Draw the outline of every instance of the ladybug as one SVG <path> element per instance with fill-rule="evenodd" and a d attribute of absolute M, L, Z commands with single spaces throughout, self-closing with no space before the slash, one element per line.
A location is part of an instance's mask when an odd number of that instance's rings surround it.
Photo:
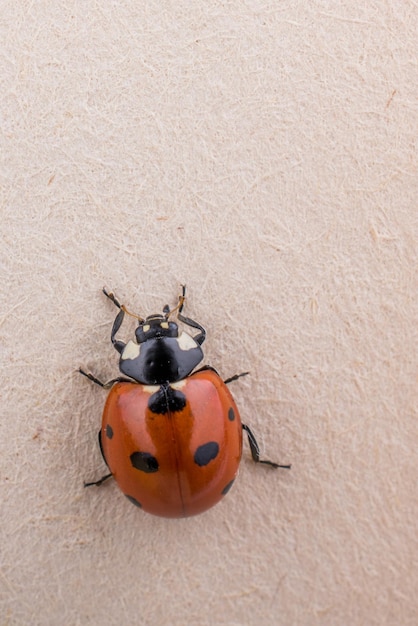
<path fill-rule="evenodd" d="M 161 314 L 153 314 L 144 319 L 128 311 L 110 291 L 102 290 L 119 310 L 111 331 L 111 342 L 120 355 L 119 368 L 122 375 L 105 383 L 80 368 L 79 372 L 93 382 L 110 391 L 105 404 L 99 438 L 100 451 L 110 471 L 99 480 L 85 483 L 86 487 L 101 484 L 113 475 L 121 490 L 133 504 L 154 515 L 177 518 L 199 514 L 216 504 L 230 489 L 237 475 L 242 452 L 242 430 L 246 431 L 253 460 L 275 468 L 288 466 L 261 459 L 258 444 L 250 428 L 241 422 L 239 412 L 227 385 L 247 372 L 222 380 L 214 368 L 206 366 L 194 371 L 203 358 L 202 346 L 207 334 L 200 324 L 182 314 L 185 301 L 185 285 L 177 305 L 172 311 L 167 304 Z M 116 338 L 126 313 L 139 320 L 134 339 L 125 343 Z M 179 331 L 178 324 L 169 318 L 176 312 L 180 322 L 198 332 L 193 335 Z"/>

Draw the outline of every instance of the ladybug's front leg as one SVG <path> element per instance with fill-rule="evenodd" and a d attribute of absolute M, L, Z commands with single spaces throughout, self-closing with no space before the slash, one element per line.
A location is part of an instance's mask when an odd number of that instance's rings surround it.
<path fill-rule="evenodd" d="M 186 297 L 185 295 L 186 291 L 186 286 L 182 284 L 182 295 L 179 297 L 178 312 L 177 316 L 180 321 L 185 324 L 200 331 L 200 332 L 192 338 L 200 345 L 205 341 L 206 336 L 206 332 L 204 328 L 197 322 L 188 317 L 184 316 L 182 313 Z M 166 313 L 170 313 L 169 311 Z"/>
<path fill-rule="evenodd" d="M 107 289 L 103 288 L 103 292 L 106 297 L 120 310 L 116 317 L 113 324 L 111 332 L 111 341 L 115 349 L 121 354 L 125 346 L 125 343 L 119 340 L 115 339 L 115 337 L 121 326 L 124 319 L 125 313 L 129 313 L 123 305 L 119 301 L 112 292 L 107 291 Z"/>
<path fill-rule="evenodd" d="M 242 423 L 242 429 L 246 431 L 250 447 L 251 454 L 254 462 L 261 463 L 269 465 L 274 468 L 279 468 L 290 469 L 292 465 L 281 465 L 274 462 L 268 460 L 264 460 L 260 459 L 260 451 L 259 446 L 255 437 L 250 428 L 246 425 Z"/>

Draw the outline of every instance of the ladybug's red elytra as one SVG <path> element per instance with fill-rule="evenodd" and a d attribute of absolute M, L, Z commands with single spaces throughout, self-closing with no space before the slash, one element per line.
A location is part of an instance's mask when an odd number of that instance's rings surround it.
<path fill-rule="evenodd" d="M 85 483 L 85 486 L 100 485 L 113 475 L 121 490 L 132 503 L 151 514 L 173 518 L 187 517 L 201 513 L 213 506 L 229 491 L 237 475 L 242 452 L 242 430 L 246 431 L 253 460 L 273 467 L 291 467 L 260 459 L 258 444 L 250 428 L 241 422 L 238 410 L 227 385 L 247 372 L 222 380 L 213 368 L 207 366 L 192 372 L 203 359 L 202 345 L 207 334 L 200 324 L 182 314 L 185 300 L 185 285 L 177 305 L 172 311 L 167 304 L 161 314 L 153 314 L 144 319 L 128 311 L 111 292 L 103 289 L 104 293 L 119 309 L 111 331 L 111 343 L 120 354 L 119 369 L 123 375 L 104 383 L 90 373 L 80 369 L 80 373 L 93 382 L 110 391 L 104 408 L 99 443 L 103 458 L 110 471 L 97 481 Z M 125 343 L 115 338 L 127 313 L 139 320 L 134 339 Z M 198 331 L 194 336 L 179 330 L 178 324 L 169 319 L 176 311 L 178 321 Z"/>

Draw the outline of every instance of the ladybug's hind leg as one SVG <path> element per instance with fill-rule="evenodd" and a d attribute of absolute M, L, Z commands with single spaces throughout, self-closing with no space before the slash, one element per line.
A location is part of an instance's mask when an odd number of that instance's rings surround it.
<path fill-rule="evenodd" d="M 86 482 L 84 483 L 84 487 L 96 486 L 100 486 L 101 485 L 108 479 L 112 477 L 112 474 L 110 473 L 101 477 L 99 480 L 90 482 Z"/>
<path fill-rule="evenodd" d="M 112 473 L 108 473 L 96 481 L 88 482 L 84 482 L 84 487 L 96 486 L 100 486 L 102 484 L 107 480 L 112 477 Z M 102 444 L 101 431 L 99 431 L 98 436 L 100 450 L 104 461 L 107 464 L 106 458 L 105 458 Z"/>
<path fill-rule="evenodd" d="M 251 430 L 246 424 L 242 424 L 242 429 L 246 431 L 248 438 L 251 454 L 254 462 L 261 463 L 268 465 L 274 468 L 279 468 L 290 469 L 292 465 L 281 465 L 276 463 L 269 460 L 264 460 L 260 458 L 260 451 L 259 446 L 255 437 Z"/>

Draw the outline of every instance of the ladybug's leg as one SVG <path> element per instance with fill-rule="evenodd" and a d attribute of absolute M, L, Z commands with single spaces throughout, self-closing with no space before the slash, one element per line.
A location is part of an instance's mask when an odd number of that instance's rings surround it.
<path fill-rule="evenodd" d="M 225 384 L 229 384 L 231 382 L 235 381 L 241 377 L 245 376 L 249 374 L 249 372 L 243 372 L 239 374 L 236 374 L 228 378 L 223 381 Z"/>
<path fill-rule="evenodd" d="M 109 298 L 117 308 L 122 309 L 122 305 L 112 292 L 110 292 L 104 287 L 102 290 L 105 296 Z"/>
<path fill-rule="evenodd" d="M 122 308 L 117 315 L 114 321 L 111 332 L 111 341 L 115 349 L 121 354 L 126 344 L 124 342 L 115 339 L 115 335 L 119 330 L 122 324 L 124 318 L 125 312 Z"/>
<path fill-rule="evenodd" d="M 114 383 L 121 382 L 133 382 L 127 378 L 119 377 L 112 379 L 104 383 L 94 376 L 94 375 L 79 368 L 78 372 L 93 382 L 103 388 L 108 389 L 112 387 Z"/>
<path fill-rule="evenodd" d="M 223 381 L 225 384 L 228 384 L 234 381 L 235 381 L 241 377 L 245 376 L 249 374 L 249 372 L 243 372 L 232 376 L 228 378 Z M 195 369 L 195 373 L 203 371 L 208 371 L 206 370 L 212 371 L 219 375 L 218 371 L 214 368 L 212 366 L 206 365 L 196 370 Z"/>
<path fill-rule="evenodd" d="M 84 487 L 97 486 L 99 486 L 108 479 L 112 477 L 112 473 L 108 473 L 100 478 L 99 480 L 90 482 L 86 482 L 84 483 Z M 100 450 L 104 461 L 107 464 L 106 458 L 105 458 L 102 444 L 101 431 L 99 431 L 98 436 Z"/>
<path fill-rule="evenodd" d="M 264 460 L 260 459 L 260 451 L 259 446 L 254 435 L 251 430 L 246 424 L 242 424 L 242 428 L 246 431 L 248 438 L 251 453 L 252 457 L 255 462 L 261 463 L 269 465 L 274 468 L 282 468 L 289 469 L 292 467 L 289 465 L 281 465 L 274 462 L 268 460 Z"/>
<path fill-rule="evenodd" d="M 182 285 L 182 294 L 179 298 L 178 312 L 177 316 L 180 321 L 185 324 L 200 331 L 193 339 L 200 345 L 205 341 L 206 336 L 206 332 L 204 328 L 200 324 L 188 317 L 182 315 L 182 311 L 184 306 L 186 289 L 186 285 Z"/>
<path fill-rule="evenodd" d="M 84 483 L 84 487 L 96 486 L 100 486 L 102 484 L 107 480 L 112 477 L 112 474 L 110 473 L 101 477 L 99 480 L 90 482 L 86 482 Z"/>
<path fill-rule="evenodd" d="M 111 339 L 112 343 L 116 350 L 120 353 L 122 352 L 126 344 L 123 342 L 115 339 L 115 336 L 119 330 L 122 324 L 126 311 L 124 306 L 117 299 L 112 292 L 108 292 L 104 287 L 103 292 L 113 303 L 116 307 L 120 309 L 114 321 L 111 332 Z"/>

